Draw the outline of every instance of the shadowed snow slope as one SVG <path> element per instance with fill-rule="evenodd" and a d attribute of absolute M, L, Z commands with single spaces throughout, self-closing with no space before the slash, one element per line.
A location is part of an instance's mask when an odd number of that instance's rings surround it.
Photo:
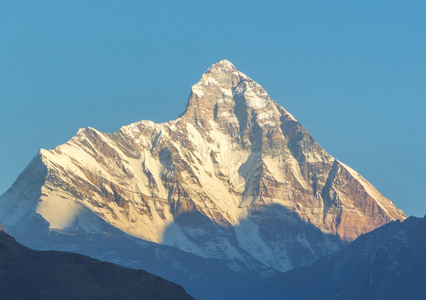
<path fill-rule="evenodd" d="M 144 121 L 125 126 L 113 134 L 102 133 L 92 128 L 81 129 L 70 141 L 52 150 L 41 150 L 12 186 L 0 199 L 0 221 L 19 240 L 32 247 L 39 245 L 33 234 L 45 236 L 54 231 L 63 236 L 95 234 L 99 237 L 110 231 L 169 250 L 193 255 L 202 259 L 222 261 L 231 271 L 250 270 L 259 274 L 268 270 L 287 271 L 299 265 L 335 251 L 359 236 L 393 220 L 405 220 L 405 215 L 354 170 L 327 154 L 300 123 L 282 107 L 273 101 L 261 86 L 239 71 L 229 61 L 223 60 L 212 65 L 192 88 L 185 112 L 176 120 L 160 124 Z M 81 247 L 73 250 L 83 253 L 102 252 L 98 249 Z M 48 247 L 60 247 L 50 237 Z M 133 264 L 125 257 L 119 257 L 120 263 Z"/>
<path fill-rule="evenodd" d="M 426 219 L 410 217 L 403 222 L 395 221 L 360 237 L 343 250 L 310 264 L 273 277 L 247 289 L 235 299 L 281 299 L 285 294 L 285 299 L 343 299 L 347 300 L 356 299 L 424 299 L 426 292 L 425 280 L 426 276 Z"/>

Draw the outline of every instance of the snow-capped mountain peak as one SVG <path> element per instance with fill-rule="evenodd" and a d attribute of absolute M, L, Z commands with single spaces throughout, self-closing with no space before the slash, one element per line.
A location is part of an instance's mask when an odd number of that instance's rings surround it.
<path fill-rule="evenodd" d="M 404 214 L 355 171 L 329 155 L 294 117 L 272 99 L 260 85 L 239 71 L 228 60 L 221 60 L 210 67 L 192 88 L 185 113 L 175 120 L 163 124 L 141 121 L 124 127 L 112 134 L 102 133 L 92 128 L 81 129 L 70 141 L 52 150 L 42 150 L 12 186 L 0 199 L 0 222 L 13 234 L 26 240 L 26 244 L 36 243 L 29 232 L 47 233 L 52 230 L 65 234 L 100 234 L 112 232 L 133 236 L 142 241 L 165 245 L 201 258 L 222 260 L 233 270 L 271 268 L 284 271 L 338 249 L 358 236 L 390 221 L 405 218 Z"/>

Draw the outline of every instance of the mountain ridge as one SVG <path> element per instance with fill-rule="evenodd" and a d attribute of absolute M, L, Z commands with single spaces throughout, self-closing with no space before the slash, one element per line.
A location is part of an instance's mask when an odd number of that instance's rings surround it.
<path fill-rule="evenodd" d="M 250 287 L 235 298 L 258 299 L 262 297 L 274 300 L 284 294 L 290 299 L 390 299 L 423 299 L 426 291 L 423 283 L 425 278 L 426 216 L 422 218 L 410 217 L 403 221 L 394 221 L 361 236 L 345 248 L 337 252 L 311 263 L 292 270 L 286 273 L 277 275 L 262 281 L 258 285 Z"/>
<path fill-rule="evenodd" d="M 223 60 L 212 65 L 192 88 L 185 112 L 175 120 L 159 124 L 149 121 L 141 121 L 122 127 L 113 134 L 102 133 L 93 128 L 80 129 L 70 141 L 51 150 L 41 150 L 8 191 L 0 197 L 0 222 L 26 245 L 40 245 L 27 232 L 37 232 L 48 236 L 52 230 L 65 235 L 94 233 L 102 240 L 105 232 L 129 235 L 141 240 L 171 247 L 203 258 L 220 260 L 232 270 L 247 269 L 260 272 L 271 270 L 287 271 L 299 265 L 336 251 L 360 235 L 391 221 L 405 218 L 405 214 L 397 208 L 358 173 L 328 154 L 293 116 L 274 101 L 260 85 L 239 71 L 229 61 Z M 84 254 L 94 250 L 82 247 L 77 250 Z M 49 239 L 50 246 L 59 247 Z"/>
<path fill-rule="evenodd" d="M 10 299 L 101 299 L 194 299 L 180 286 L 161 278 L 148 273 L 142 270 L 133 270 L 120 266 L 72 253 L 53 251 L 35 251 L 21 245 L 12 237 L 4 231 L 0 224 L 0 248 L 1 252 L 0 261 L 0 292 L 3 297 Z"/>

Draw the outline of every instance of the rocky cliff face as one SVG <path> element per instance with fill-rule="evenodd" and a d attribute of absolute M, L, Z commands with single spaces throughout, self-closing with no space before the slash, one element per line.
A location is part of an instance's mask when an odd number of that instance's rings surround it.
<path fill-rule="evenodd" d="M 192 88 L 186 110 L 178 119 L 162 124 L 143 121 L 126 126 L 112 134 L 102 133 L 92 128 L 81 129 L 69 142 L 52 150 L 42 150 L 0 200 L 0 220 L 10 232 L 22 233 L 34 230 L 93 233 L 102 231 L 106 224 L 134 237 L 159 244 L 167 245 L 201 257 L 227 260 L 231 268 L 238 269 L 243 265 L 252 269 L 265 266 L 284 271 L 339 249 L 344 243 L 393 220 L 405 219 L 405 215 L 359 174 L 324 151 L 302 125 L 282 107 L 272 100 L 261 86 L 237 70 L 229 61 L 223 60 L 212 65 Z"/>

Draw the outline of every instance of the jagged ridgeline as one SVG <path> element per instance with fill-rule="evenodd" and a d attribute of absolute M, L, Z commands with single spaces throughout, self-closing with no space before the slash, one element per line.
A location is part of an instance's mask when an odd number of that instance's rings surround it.
<path fill-rule="evenodd" d="M 64 248 L 131 266 L 144 267 L 165 277 L 195 289 L 203 279 L 222 281 L 222 275 L 215 279 L 212 268 L 200 270 L 188 263 L 187 259 L 211 266 L 212 260 L 220 273 L 256 274 L 252 276 L 266 276 L 277 271 L 286 271 L 337 250 L 360 235 L 396 219 L 404 220 L 406 216 L 359 174 L 324 151 L 304 127 L 281 106 L 272 100 L 261 86 L 239 71 L 229 61 L 223 60 L 212 65 L 202 76 L 200 81 L 193 86 L 185 112 L 175 120 L 160 124 L 144 121 L 125 126 L 113 134 L 102 133 L 92 128 L 81 129 L 70 141 L 52 150 L 41 150 L 12 186 L 0 199 L 0 222 L 23 243 L 38 248 Z M 113 236 L 134 243 L 131 253 L 110 245 L 108 240 Z M 169 260 L 176 262 L 172 271 L 157 266 Z M 153 261 L 149 262 L 137 254 L 141 247 Z"/>

